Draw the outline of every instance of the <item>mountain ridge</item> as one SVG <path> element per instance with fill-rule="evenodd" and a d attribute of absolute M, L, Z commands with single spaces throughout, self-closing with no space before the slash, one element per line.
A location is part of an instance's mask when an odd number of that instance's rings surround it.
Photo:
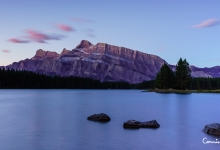
<path fill-rule="evenodd" d="M 98 43 L 94 45 L 88 41 L 82 40 L 74 49 L 68 50 L 64 48 L 60 54 L 56 53 L 58 52 L 45 51 L 41 49 L 37 50 L 35 56 L 30 59 L 21 60 L 21 61 L 12 63 L 12 64 L 5 67 L 11 69 L 23 70 L 27 70 L 35 72 L 55 76 L 53 75 L 64 76 L 77 76 L 89 78 L 97 79 L 101 81 L 120 81 L 132 83 L 139 83 L 147 80 L 151 80 L 155 78 L 156 74 L 164 63 L 168 64 L 175 71 L 175 65 L 170 65 L 163 59 L 155 55 L 149 54 L 123 47 L 116 46 L 105 43 Z M 192 77 L 220 77 L 220 67 L 216 66 L 211 68 L 199 68 L 194 66 L 190 66 L 192 73 Z"/>

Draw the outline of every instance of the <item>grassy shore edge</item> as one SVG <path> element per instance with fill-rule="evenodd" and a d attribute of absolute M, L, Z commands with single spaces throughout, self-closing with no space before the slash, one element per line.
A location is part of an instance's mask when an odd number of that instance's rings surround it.
<path fill-rule="evenodd" d="M 198 90 L 183 90 L 169 89 L 148 89 L 150 90 L 145 90 L 142 92 L 150 92 L 165 93 L 178 93 L 183 94 L 198 93 L 220 93 L 220 89 L 214 90 L 200 90 L 202 89 Z"/>

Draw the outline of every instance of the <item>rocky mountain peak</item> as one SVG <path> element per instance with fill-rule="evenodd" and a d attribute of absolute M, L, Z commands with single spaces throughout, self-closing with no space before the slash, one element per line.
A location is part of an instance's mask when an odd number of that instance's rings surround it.
<path fill-rule="evenodd" d="M 36 52 L 35 56 L 31 58 L 34 60 L 39 59 L 45 56 L 46 55 L 46 51 L 42 50 L 43 49 L 38 49 Z"/>
<path fill-rule="evenodd" d="M 41 49 L 38 49 L 36 52 L 35 56 L 44 56 L 46 53 L 47 52 Z"/>
<path fill-rule="evenodd" d="M 38 51 L 37 49 L 35 56 L 31 58 L 34 60 L 38 59 L 49 58 L 54 59 L 59 57 L 60 55 L 59 54 L 55 52 L 45 51 L 41 49 L 39 49 Z"/>
<path fill-rule="evenodd" d="M 92 44 L 93 46 L 93 44 L 86 40 L 82 40 L 80 44 L 75 47 L 78 48 L 87 48 L 91 46 Z"/>
<path fill-rule="evenodd" d="M 68 50 L 65 48 L 64 48 L 60 55 L 61 55 L 61 56 L 66 54 L 70 52 L 70 50 Z"/>

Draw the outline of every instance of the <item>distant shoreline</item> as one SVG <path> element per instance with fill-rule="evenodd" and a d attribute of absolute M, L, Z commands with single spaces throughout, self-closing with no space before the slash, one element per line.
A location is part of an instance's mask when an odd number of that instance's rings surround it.
<path fill-rule="evenodd" d="M 142 92 L 149 92 L 164 93 L 172 93 L 183 94 L 198 93 L 220 93 L 220 89 L 212 90 L 183 90 L 169 89 L 149 89 L 151 90 L 146 90 Z"/>

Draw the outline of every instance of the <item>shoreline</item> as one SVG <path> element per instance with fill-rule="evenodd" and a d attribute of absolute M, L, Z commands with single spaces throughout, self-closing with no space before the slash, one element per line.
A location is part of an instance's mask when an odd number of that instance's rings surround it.
<path fill-rule="evenodd" d="M 148 90 L 141 91 L 143 92 L 149 92 L 164 93 L 169 93 L 184 94 L 199 93 L 220 93 L 220 89 L 214 90 L 183 90 L 169 89 L 152 89 Z"/>

